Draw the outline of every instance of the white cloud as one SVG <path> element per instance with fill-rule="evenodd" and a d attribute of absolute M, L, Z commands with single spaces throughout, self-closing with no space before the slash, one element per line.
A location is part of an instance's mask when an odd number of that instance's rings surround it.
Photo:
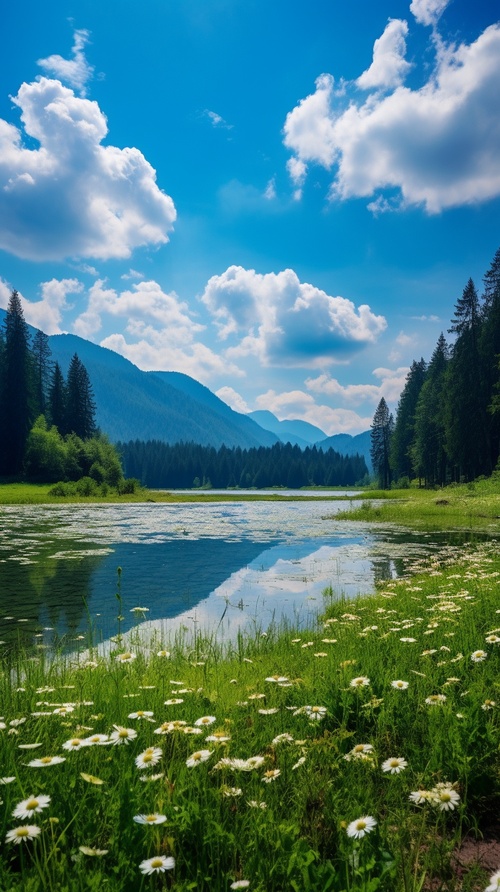
<path fill-rule="evenodd" d="M 364 417 L 349 409 L 333 408 L 323 405 L 317 405 L 313 397 L 309 394 L 298 390 L 289 392 L 277 393 L 273 390 L 269 391 L 257 397 L 256 404 L 259 409 L 268 409 L 281 420 L 293 417 L 299 418 L 319 427 L 329 436 L 338 433 L 348 433 L 355 434 L 369 429 L 373 417 Z"/>
<path fill-rule="evenodd" d="M 59 55 L 52 55 L 44 59 L 38 60 L 37 64 L 50 74 L 67 83 L 85 96 L 85 86 L 92 76 L 94 69 L 87 61 L 83 50 L 89 40 L 89 31 L 82 29 L 74 31 L 74 41 L 72 49 L 73 54 L 73 58 L 69 60 L 65 59 Z"/>
<path fill-rule="evenodd" d="M 383 396 L 387 402 L 393 403 L 398 400 L 400 394 L 405 384 L 408 367 L 400 367 L 396 369 L 378 368 L 371 373 L 380 380 L 380 384 L 369 384 L 343 385 L 336 379 L 326 374 L 322 374 L 315 378 L 306 379 L 305 384 L 309 391 L 317 394 L 321 393 L 342 400 L 350 406 L 354 406 L 369 402 L 376 406 Z"/>
<path fill-rule="evenodd" d="M 411 66 L 405 59 L 406 47 L 406 38 L 408 31 L 407 21 L 396 19 L 390 19 L 381 37 L 375 41 L 373 51 L 373 60 L 371 65 L 356 81 L 358 87 L 364 89 L 396 87 L 402 83 Z"/>
<path fill-rule="evenodd" d="M 410 4 L 410 10 L 418 23 L 428 26 L 435 26 L 444 9 L 448 6 L 450 0 L 413 0 Z"/>
<path fill-rule="evenodd" d="M 432 315 L 428 315 L 414 316 L 410 317 L 412 320 L 426 322 L 424 321 L 436 322 L 440 321 L 439 317 L 431 314 Z"/>
<path fill-rule="evenodd" d="M 349 102 L 335 90 L 332 76 L 324 73 L 316 82 L 316 91 L 301 101 L 287 116 L 284 129 L 284 143 L 294 154 L 295 162 L 288 166 L 294 185 L 301 185 L 306 164 L 314 162 L 328 169 L 335 168 L 330 197 L 344 200 L 354 197 L 374 198 L 369 207 L 376 212 L 412 205 L 423 206 L 428 213 L 437 213 L 447 208 L 483 202 L 500 195 L 500 117 L 498 113 L 498 84 L 500 80 L 500 24 L 490 25 L 472 44 L 447 45 L 435 35 L 431 38 L 436 49 L 435 66 L 426 82 L 418 90 L 397 86 L 387 94 L 371 92 L 365 100 L 353 99 Z M 416 5 L 420 19 L 435 19 L 442 4 L 428 2 Z M 394 202 L 394 195 L 384 196 L 375 194 L 386 189 L 398 191 L 399 199 Z M 300 183 L 295 169 L 303 174 Z"/>
<path fill-rule="evenodd" d="M 207 109 L 204 109 L 203 115 L 209 119 L 211 123 L 214 128 L 233 129 L 233 125 L 227 123 L 222 116 L 215 112 Z"/>
<path fill-rule="evenodd" d="M 257 356 L 263 364 L 302 367 L 319 367 L 331 364 L 375 341 L 387 325 L 384 317 L 374 315 L 366 304 L 356 308 L 352 302 L 342 297 L 333 297 L 307 283 L 301 283 L 293 269 L 264 275 L 237 266 L 231 266 L 221 275 L 210 278 L 201 299 L 219 326 L 221 340 L 227 340 L 234 335 L 242 339 L 227 348 L 226 355 L 232 358 L 250 355 Z"/>
<path fill-rule="evenodd" d="M 225 360 L 201 343 L 193 343 L 179 347 L 169 340 L 167 331 L 158 331 L 151 326 L 143 329 L 145 337 L 138 341 L 130 342 L 120 333 L 113 334 L 103 339 L 99 344 L 124 356 L 143 370 L 173 370 L 182 372 L 203 383 L 207 383 L 213 378 L 221 375 L 242 377 L 243 373 L 236 367 Z"/>
<path fill-rule="evenodd" d="M 162 336 L 177 345 L 191 343 L 193 336 L 205 328 L 190 317 L 187 304 L 179 300 L 175 292 L 165 293 L 156 281 L 144 281 L 133 285 L 131 290 L 126 290 L 120 293 L 110 288 L 106 288 L 103 280 L 99 279 L 89 290 L 89 298 L 87 308 L 74 322 L 74 330 L 80 337 L 89 338 L 101 329 L 103 315 L 128 320 L 127 331 L 142 334 L 144 328 L 151 325 L 155 326 Z"/>
<path fill-rule="evenodd" d="M 28 300 L 20 292 L 19 296 L 25 320 L 30 325 L 45 332 L 49 335 L 62 333 L 61 324 L 63 311 L 69 308 L 67 298 L 68 294 L 78 294 L 82 292 L 84 286 L 76 279 L 65 279 L 59 280 L 55 279 L 40 284 L 42 298 L 37 301 Z M 0 280 L 0 307 L 7 309 L 12 289 L 8 287 L 6 283 Z"/>
<path fill-rule="evenodd" d="M 13 102 L 20 109 L 24 132 L 0 119 L 0 247 L 24 259 L 46 261 L 70 257 L 125 258 L 138 246 L 165 244 L 176 217 L 173 200 L 158 188 L 154 170 L 138 149 L 100 145 L 107 133 L 106 119 L 96 102 L 81 98 L 58 81 L 42 77 L 37 82 L 22 84 Z M 23 144 L 24 134 L 37 140 L 40 147 L 27 149 Z"/>
<path fill-rule="evenodd" d="M 266 200 L 272 200 L 276 198 L 276 186 L 275 177 L 272 177 L 268 182 L 266 188 L 264 192 L 264 196 Z"/>
<path fill-rule="evenodd" d="M 216 391 L 216 395 L 235 411 L 244 414 L 248 414 L 251 410 L 250 408 L 242 396 L 230 386 L 224 386 Z"/>

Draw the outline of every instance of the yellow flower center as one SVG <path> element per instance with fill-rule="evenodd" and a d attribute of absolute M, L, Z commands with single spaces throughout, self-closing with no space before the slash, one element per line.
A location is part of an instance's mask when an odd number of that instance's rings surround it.
<path fill-rule="evenodd" d="M 154 868 L 158 868 L 162 867 L 163 863 L 163 862 L 162 858 L 156 857 L 158 858 L 153 858 L 151 861 L 151 867 Z"/>
<path fill-rule="evenodd" d="M 38 800 L 33 798 L 33 799 L 28 800 L 26 804 L 26 808 L 30 810 L 37 808 L 39 804 Z"/>
<path fill-rule="evenodd" d="M 17 837 L 28 837 L 29 833 L 28 829 L 24 827 L 17 828 L 16 833 Z"/>
<path fill-rule="evenodd" d="M 42 757 L 40 761 L 44 764 L 50 764 L 52 761 L 52 757 Z"/>
<path fill-rule="evenodd" d="M 144 753 L 143 758 L 143 762 L 151 762 L 153 757 L 152 754 L 153 753 Z"/>
<path fill-rule="evenodd" d="M 119 732 L 118 736 L 121 738 L 126 738 L 130 735 L 129 734 L 127 729 L 121 729 Z"/>
<path fill-rule="evenodd" d="M 146 817 L 146 821 L 150 823 L 155 823 L 156 821 L 156 815 L 152 814 L 154 815 L 147 815 Z"/>
<path fill-rule="evenodd" d="M 359 832 L 360 831 L 365 829 L 367 825 L 365 821 L 361 820 L 358 820 L 356 824 L 356 828 Z"/>

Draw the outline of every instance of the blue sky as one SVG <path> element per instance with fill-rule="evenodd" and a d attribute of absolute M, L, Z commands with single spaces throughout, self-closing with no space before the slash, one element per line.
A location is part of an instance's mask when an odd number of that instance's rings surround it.
<path fill-rule="evenodd" d="M 201 381 L 237 410 L 271 409 L 279 418 L 304 418 L 330 434 L 367 430 L 381 395 L 395 408 L 411 360 L 430 357 L 440 332 L 448 328 L 455 302 L 471 276 L 478 288 L 499 244 L 500 194 L 500 29 L 491 0 L 369 0 L 348 4 L 330 0 L 154 0 L 115 2 L 53 0 L 50 4 L 10 4 L 3 14 L 4 50 L 0 58 L 0 306 L 5 307 L 12 287 L 21 293 L 27 321 L 51 334 L 68 331 L 114 349 L 144 369 L 180 370 Z"/>

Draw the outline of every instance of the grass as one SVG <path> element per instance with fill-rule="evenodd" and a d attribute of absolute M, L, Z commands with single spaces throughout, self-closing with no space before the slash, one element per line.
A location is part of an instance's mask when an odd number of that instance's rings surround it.
<path fill-rule="evenodd" d="M 51 495 L 52 484 L 38 484 L 18 482 L 14 483 L 0 483 L 0 505 L 47 504 L 132 503 L 154 502 L 161 503 L 176 503 L 226 501 L 290 501 L 290 496 L 285 496 L 278 490 L 269 490 L 266 494 L 242 492 L 236 489 L 216 494 L 206 490 L 200 491 L 185 492 L 150 490 L 145 487 L 138 487 L 134 493 L 120 494 L 111 489 L 105 494 L 85 496 L 74 494 L 70 496 L 59 496 Z M 306 495 L 307 489 L 301 492 L 300 499 L 322 499 L 329 500 L 332 496 Z"/>
<path fill-rule="evenodd" d="M 483 531 L 487 533 L 494 533 L 500 531 L 500 474 L 495 474 L 491 478 L 468 484 L 452 486 L 437 490 L 413 489 L 365 492 L 360 496 L 353 496 L 352 501 L 362 503 L 348 512 L 337 513 L 334 518 L 375 522 L 395 523 L 420 529 L 462 529 Z"/>
<path fill-rule="evenodd" d="M 298 633 L 284 627 L 242 638 L 224 651 L 212 638 L 149 642 L 138 627 L 123 640 L 119 634 L 108 657 L 91 650 L 71 658 L 39 651 L 15 656 L 5 652 L 0 678 L 1 823 L 0 889 L 20 892 L 110 890 L 120 892 L 165 889 L 218 892 L 247 887 L 253 892 L 407 892 L 482 892 L 492 871 L 461 862 L 463 839 L 497 835 L 500 797 L 500 628 L 499 600 L 500 558 L 492 545 L 474 549 L 446 549 L 426 563 L 416 563 L 406 578 L 385 583 L 373 597 L 338 603 L 325 591 L 324 614 L 316 627 Z M 22 818 L 20 804 L 48 795 L 51 802 Z M 18 844 L 5 838 L 24 825 L 40 828 Z M 31 760 L 56 756 L 66 760 L 38 767 Z M 146 859 L 153 859 L 150 876 L 140 869 Z M 396 774 L 384 769 L 387 759 L 395 759 Z M 153 816 L 146 825 L 133 819 L 141 815 Z M 100 733 L 108 739 L 93 743 L 89 738 Z"/>

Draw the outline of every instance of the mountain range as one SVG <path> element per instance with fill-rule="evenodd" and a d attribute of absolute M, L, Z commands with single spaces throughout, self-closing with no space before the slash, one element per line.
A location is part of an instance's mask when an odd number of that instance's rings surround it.
<path fill-rule="evenodd" d="M 255 411 L 246 415 L 233 410 L 204 385 L 184 373 L 169 371 L 143 371 L 119 354 L 72 334 L 61 334 L 48 337 L 53 361 L 57 361 L 66 377 L 72 356 L 76 353 L 86 368 L 92 385 L 96 406 L 96 423 L 112 442 L 135 440 L 158 440 L 172 444 L 184 441 L 219 448 L 223 445 L 245 449 L 261 446 L 270 446 L 279 441 L 288 442 L 301 448 L 316 445 L 325 450 L 331 448 L 342 454 L 361 454 L 370 469 L 370 431 L 358 435 L 338 434 L 328 437 L 320 428 L 299 419 L 281 421 L 270 411 Z M 0 325 L 5 317 L 5 311 L 0 309 Z M 36 330 L 29 326 L 31 334 Z"/>

